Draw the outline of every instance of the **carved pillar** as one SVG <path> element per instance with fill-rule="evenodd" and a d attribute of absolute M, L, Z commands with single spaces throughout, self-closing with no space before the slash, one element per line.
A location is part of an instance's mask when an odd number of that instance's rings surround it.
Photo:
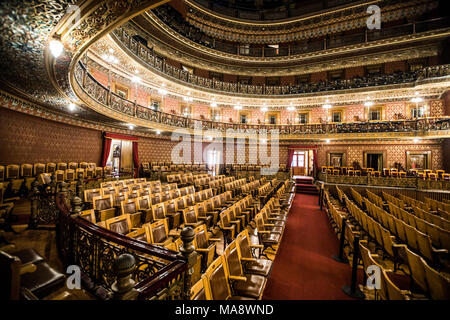
<path fill-rule="evenodd" d="M 78 178 L 76 186 L 76 194 L 81 200 L 83 196 L 83 175 L 80 171 L 78 174 Z"/>
<path fill-rule="evenodd" d="M 39 184 L 37 180 L 36 180 L 32 182 L 31 187 L 31 195 L 30 199 L 31 203 L 31 212 L 28 227 L 27 229 L 36 229 L 37 227 L 37 222 L 38 206 L 39 196 L 40 190 L 39 192 L 38 184 Z"/>
<path fill-rule="evenodd" d="M 72 216 L 78 216 L 79 214 L 82 210 L 82 204 L 83 204 L 82 200 L 78 197 L 77 196 L 73 198 L 72 203 L 72 208 L 71 212 Z"/>
<path fill-rule="evenodd" d="M 130 254 L 122 254 L 116 258 L 113 264 L 113 269 L 116 275 L 116 281 L 112 284 L 111 288 L 114 294 L 113 297 L 114 300 L 136 300 L 138 296 L 139 292 L 134 288 L 135 282 L 132 278 L 136 265 L 135 258 Z"/>
<path fill-rule="evenodd" d="M 181 254 L 186 260 L 188 264 L 188 269 L 185 273 L 184 280 L 184 287 L 183 298 L 187 300 L 190 299 L 191 282 L 191 278 L 193 273 L 193 267 L 197 260 L 197 253 L 194 247 L 193 242 L 195 235 L 195 233 L 192 227 L 185 227 L 181 232 L 180 236 L 183 242 L 183 246 L 180 249 Z"/>

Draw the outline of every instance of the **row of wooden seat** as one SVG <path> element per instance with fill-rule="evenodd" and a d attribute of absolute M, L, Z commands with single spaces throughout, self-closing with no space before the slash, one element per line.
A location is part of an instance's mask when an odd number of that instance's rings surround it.
<path fill-rule="evenodd" d="M 430 236 L 421 232 L 401 219 L 398 218 L 366 200 L 366 204 L 369 213 L 375 220 L 389 230 L 393 234 L 397 236 L 397 238 L 400 242 L 405 244 L 410 248 L 421 254 L 425 259 L 434 265 L 440 265 L 440 258 L 444 258 L 448 251 L 444 249 L 436 249 L 433 245 Z M 441 241 L 446 241 L 445 239 Z"/>
<path fill-rule="evenodd" d="M 405 248 L 406 256 L 408 263 L 410 275 L 416 285 L 428 295 L 428 297 L 434 300 L 446 300 L 450 299 L 450 281 L 443 275 L 428 265 L 424 259 L 407 248 Z M 393 271 L 384 268 L 374 259 L 378 257 L 376 254 L 372 254 L 363 244 L 360 244 L 360 251 L 366 276 L 372 276 L 366 271 L 369 270 L 369 266 L 377 266 L 381 272 L 381 279 L 380 288 L 375 290 L 375 297 L 384 300 L 409 300 L 415 296 L 410 290 L 402 290 L 396 286 L 389 276 Z"/>
<path fill-rule="evenodd" d="M 345 237 L 348 244 L 352 245 L 354 235 L 359 233 L 362 237 L 361 231 L 368 235 L 370 240 L 374 242 L 385 253 L 394 258 L 394 271 L 401 260 L 400 253 L 409 252 L 406 262 L 413 278 L 416 278 L 417 266 L 410 258 L 411 254 L 422 259 L 422 269 L 428 267 L 431 276 L 423 290 L 427 292 L 432 299 L 448 299 L 448 293 L 449 281 L 441 274 L 427 265 L 423 259 L 408 249 L 406 245 L 394 242 L 395 238 L 390 235 L 389 231 L 371 217 L 366 214 L 344 194 L 341 194 L 345 202 L 345 206 L 348 210 L 349 215 L 344 211 L 337 209 L 337 203 L 334 204 L 327 191 L 325 197 L 329 213 L 330 220 L 335 220 L 336 225 L 345 217 L 350 221 L 354 219 L 358 224 L 359 229 L 347 224 Z M 411 293 L 399 289 L 388 277 L 389 270 L 385 270 L 385 275 L 382 268 L 381 281 L 381 288 L 377 293 L 381 299 L 386 299 L 393 300 L 409 298 Z M 368 250 L 367 240 L 360 240 L 360 250 L 365 272 L 370 265 L 376 265 L 381 267 L 373 258 L 378 256 L 370 254 Z M 442 288 L 447 288 L 446 294 L 442 294 Z M 373 203 L 368 206 L 375 206 Z"/>
<path fill-rule="evenodd" d="M 93 169 L 94 173 L 98 168 L 104 169 L 105 168 L 98 167 L 96 163 L 80 162 L 82 163 L 72 162 L 67 163 L 63 162 L 56 163 L 50 162 L 45 164 L 44 163 L 26 164 L 19 165 L 13 164 L 7 165 L 5 171 L 5 166 L 0 166 L 0 181 L 16 179 L 36 177 L 43 173 L 52 173 L 58 171 L 64 172 L 68 169 L 73 170 L 74 173 L 78 169 Z"/>
<path fill-rule="evenodd" d="M 261 299 L 269 276 L 272 268 L 272 261 L 257 257 L 252 249 L 261 249 L 261 245 L 251 243 L 247 228 L 245 229 L 225 248 L 224 253 L 215 259 L 210 265 L 199 281 L 191 288 L 191 300 L 250 300 Z"/>

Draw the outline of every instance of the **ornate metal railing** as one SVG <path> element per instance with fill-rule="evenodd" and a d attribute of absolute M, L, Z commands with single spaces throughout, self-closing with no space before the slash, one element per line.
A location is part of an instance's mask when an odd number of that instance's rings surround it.
<path fill-rule="evenodd" d="M 446 76 L 450 75 L 450 65 L 444 65 L 427 67 L 417 71 L 398 74 L 378 75 L 373 77 L 357 78 L 350 80 L 340 80 L 321 83 L 313 83 L 294 85 L 277 86 L 255 85 L 247 85 L 220 81 L 198 76 L 168 64 L 162 59 L 154 55 L 152 50 L 133 38 L 122 28 L 117 28 L 112 33 L 115 38 L 124 46 L 144 62 L 149 68 L 176 80 L 185 82 L 198 87 L 214 90 L 235 93 L 262 95 L 279 95 L 296 94 L 326 91 L 341 90 L 366 87 L 413 82 L 419 79 L 430 77 Z M 302 47 L 297 50 L 305 50 Z"/>
<path fill-rule="evenodd" d="M 95 287 L 99 286 L 108 289 L 117 285 L 117 270 L 114 270 L 114 262 L 120 256 L 126 253 L 133 256 L 135 265 L 131 277 L 135 284 L 133 290 L 135 290 L 137 299 L 184 299 L 189 297 L 190 283 L 190 275 L 188 271 L 188 260 L 190 254 L 195 254 L 192 244 L 193 236 L 189 231 L 194 232 L 188 228 L 182 231 L 183 249 L 182 254 L 125 236 L 100 227 L 93 223 L 78 216 L 80 209 L 75 201 L 72 209 L 63 191 L 56 195 L 56 205 L 59 211 L 57 227 L 57 244 L 60 257 L 64 265 L 77 265 L 83 274 L 88 277 L 90 286 Z"/>
<path fill-rule="evenodd" d="M 450 181 L 444 180 L 430 180 L 417 177 L 384 177 L 362 176 L 331 175 L 321 172 L 319 174 L 319 180 L 328 183 L 345 184 L 356 185 L 379 186 L 391 187 L 412 188 L 423 190 L 450 190 Z"/>
<path fill-rule="evenodd" d="M 349 133 L 397 132 L 422 132 L 431 131 L 450 130 L 450 117 L 430 118 L 411 120 L 374 121 L 366 122 L 338 123 L 306 124 L 285 124 L 281 125 L 249 124 L 229 123 L 195 119 L 185 117 L 154 110 L 122 98 L 109 90 L 101 84 L 90 74 L 86 70 L 85 66 L 80 62 L 75 69 L 75 78 L 77 82 L 87 95 L 97 102 L 109 108 L 113 111 L 135 118 L 170 126 L 192 129 L 199 125 L 203 130 L 212 129 L 224 132 L 229 129 L 244 133 L 251 133 L 252 131 L 267 130 L 279 130 L 280 135 L 330 134 Z"/>

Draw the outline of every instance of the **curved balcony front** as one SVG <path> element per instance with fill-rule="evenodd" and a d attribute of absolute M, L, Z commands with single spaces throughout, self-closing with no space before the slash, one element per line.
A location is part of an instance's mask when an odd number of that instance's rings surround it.
<path fill-rule="evenodd" d="M 195 134 L 197 130 L 213 130 L 224 133 L 230 130 L 238 136 L 248 136 L 256 132 L 277 132 L 282 140 L 313 140 L 336 139 L 377 139 L 390 138 L 395 139 L 419 137 L 433 138 L 448 137 L 450 133 L 450 117 L 428 118 L 413 120 L 402 120 L 390 121 L 338 123 L 276 125 L 231 123 L 194 119 L 154 110 L 118 96 L 113 92 L 101 84 L 88 72 L 83 64 L 79 62 L 75 70 L 75 79 L 73 88 L 78 97 L 91 108 L 100 113 L 121 121 L 156 130 L 171 132 L 182 129 L 185 134 Z"/>
<path fill-rule="evenodd" d="M 219 93 L 232 94 L 235 96 L 254 96 L 267 98 L 280 96 L 281 97 L 288 97 L 307 94 L 343 90 L 364 91 L 370 88 L 392 85 L 412 87 L 424 81 L 427 82 L 431 78 L 450 76 L 450 65 L 442 65 L 423 68 L 417 71 L 403 73 L 400 75 L 390 74 L 367 78 L 357 78 L 350 80 L 340 80 L 316 83 L 311 83 L 295 85 L 274 86 L 260 85 L 246 85 L 210 79 L 195 75 L 174 66 L 168 64 L 162 59 L 156 56 L 152 50 L 134 39 L 123 28 L 118 28 L 111 33 L 113 40 L 130 56 L 134 59 L 143 63 L 148 69 L 177 83 L 182 84 L 197 89 Z"/>

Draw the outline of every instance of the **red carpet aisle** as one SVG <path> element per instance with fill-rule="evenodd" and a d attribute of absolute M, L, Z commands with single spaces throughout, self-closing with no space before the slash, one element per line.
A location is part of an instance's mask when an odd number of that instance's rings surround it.
<path fill-rule="evenodd" d="M 352 299 L 343 293 L 341 287 L 349 282 L 351 278 L 351 269 L 349 265 L 336 262 L 330 257 L 338 252 L 339 242 L 330 225 L 325 213 L 320 211 L 317 195 L 296 194 L 287 223 L 282 242 L 274 262 L 273 270 L 266 286 L 263 299 L 290 299 L 309 300 Z"/>

